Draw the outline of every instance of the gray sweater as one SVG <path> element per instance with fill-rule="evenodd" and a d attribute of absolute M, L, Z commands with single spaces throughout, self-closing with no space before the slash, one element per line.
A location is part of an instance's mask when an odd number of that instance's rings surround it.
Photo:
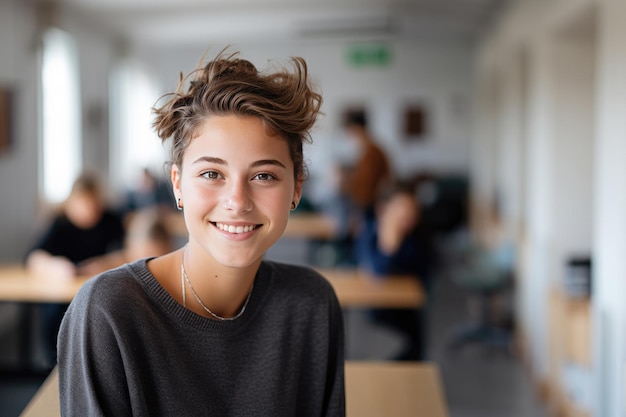
<path fill-rule="evenodd" d="M 144 259 L 104 273 L 88 281 L 81 289 L 67 311 L 59 334 L 58 347 L 59 384 L 62 416 L 99 416 L 217 416 L 221 417 L 238 416 L 345 416 L 343 334 L 343 319 L 338 302 L 330 284 L 316 272 L 308 268 L 263 261 L 257 274 L 253 291 L 244 315 L 233 321 L 217 321 L 202 317 L 182 307 L 165 291 L 148 270 Z"/>

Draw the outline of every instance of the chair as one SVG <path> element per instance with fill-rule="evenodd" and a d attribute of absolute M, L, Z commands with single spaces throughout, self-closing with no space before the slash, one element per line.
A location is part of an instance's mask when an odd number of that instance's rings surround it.
<path fill-rule="evenodd" d="M 452 281 L 472 296 L 478 298 L 479 311 L 477 320 L 461 325 L 455 329 L 448 346 L 453 349 L 458 349 L 469 344 L 479 344 L 486 347 L 503 349 L 510 353 L 512 346 L 512 315 L 508 303 L 498 305 L 497 300 L 506 299 L 513 288 L 514 249 L 511 244 L 503 243 L 495 247 L 487 249 L 476 247 L 471 248 L 465 256 L 465 260 L 452 275 Z"/>

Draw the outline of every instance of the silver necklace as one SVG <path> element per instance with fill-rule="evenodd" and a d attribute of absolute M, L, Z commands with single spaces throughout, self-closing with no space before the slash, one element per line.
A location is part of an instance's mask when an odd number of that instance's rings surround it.
<path fill-rule="evenodd" d="M 190 280 L 187 275 L 185 271 L 184 264 L 184 251 L 181 260 L 181 281 L 182 293 L 183 305 L 186 309 L 185 281 L 191 290 L 192 293 L 197 301 L 206 312 L 216 319 L 223 321 L 231 321 L 236 319 L 240 317 L 244 312 L 247 306 L 251 296 L 254 285 L 253 284 L 241 309 L 235 316 L 231 317 L 223 317 L 214 313 L 204 304 L 195 290 L 192 285 Z"/>

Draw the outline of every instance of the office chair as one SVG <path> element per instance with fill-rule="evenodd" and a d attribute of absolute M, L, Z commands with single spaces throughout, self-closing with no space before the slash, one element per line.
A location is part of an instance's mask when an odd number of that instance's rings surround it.
<path fill-rule="evenodd" d="M 503 306 L 497 306 L 496 301 L 500 298 L 505 298 L 512 289 L 513 283 L 514 250 L 511 244 L 504 243 L 491 249 L 473 247 L 466 253 L 465 260 L 452 275 L 452 281 L 471 295 L 478 298 L 480 309 L 478 319 L 460 326 L 454 330 L 448 346 L 452 349 L 458 349 L 470 344 L 477 344 L 490 348 L 501 349 L 508 353 L 512 352 L 511 312 L 508 304 Z"/>

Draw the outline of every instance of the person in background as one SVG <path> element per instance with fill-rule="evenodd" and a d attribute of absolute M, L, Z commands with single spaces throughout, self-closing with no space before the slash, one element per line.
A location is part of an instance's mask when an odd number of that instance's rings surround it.
<path fill-rule="evenodd" d="M 123 214 L 133 213 L 133 212 L 149 208 L 157 208 L 160 212 L 167 213 L 170 211 L 175 211 L 175 206 L 169 183 L 155 174 L 149 168 L 145 167 L 141 170 L 137 183 L 133 187 L 127 190 L 120 208 Z"/>
<path fill-rule="evenodd" d="M 77 276 L 91 276 L 124 262 L 120 254 L 125 232 L 121 218 L 106 207 L 100 184 L 95 173 L 82 173 L 74 182 L 70 194 L 39 239 L 28 251 L 25 258 L 25 265 L 30 272 L 51 279 L 71 279 Z M 56 362 L 56 335 L 67 304 L 47 304 L 42 307 L 42 322 L 45 347 L 47 354 L 45 366 L 50 366 Z"/>
<path fill-rule="evenodd" d="M 122 219 L 114 211 L 107 208 L 99 181 L 96 175 L 91 173 L 83 173 L 74 181 L 70 194 L 60 208 L 43 234 L 28 252 L 26 258 L 26 266 L 32 272 L 50 277 L 69 278 L 96 274 L 119 264 L 121 258 L 108 256 L 122 248 L 125 233 Z"/>
<path fill-rule="evenodd" d="M 160 216 L 158 210 L 153 209 L 145 209 L 134 212 L 130 218 L 126 233 L 124 244 L 124 257 L 126 262 L 130 262 L 144 258 L 161 256 L 173 250 L 174 248 L 174 238 L 162 216 Z"/>
<path fill-rule="evenodd" d="M 154 126 L 162 142 L 171 142 L 171 181 L 177 207 L 183 212 L 189 241 L 181 248 L 160 257 L 142 259 L 101 274 L 83 285 L 66 312 L 59 336 L 59 387 L 62 416 L 75 416 L 316 416 L 341 417 L 345 415 L 343 320 L 341 309 L 331 284 L 311 268 L 264 260 L 264 253 L 283 235 L 291 211 L 299 205 L 306 172 L 302 149 L 317 118 L 322 99 L 310 83 L 305 60 L 296 57 L 289 60 L 292 67 L 264 73 L 236 53 L 223 52 L 181 80 L 177 91 L 163 98 L 164 102 L 155 108 Z"/>
<path fill-rule="evenodd" d="M 423 289 L 428 295 L 430 286 L 429 278 L 430 274 L 432 252 L 428 235 L 424 229 L 420 218 L 421 208 L 413 188 L 410 184 L 398 184 L 376 205 L 375 216 L 366 220 L 362 229 L 356 238 L 356 257 L 358 266 L 370 272 L 377 278 L 392 274 L 412 275 L 421 282 Z M 390 327 L 400 332 L 408 340 L 403 350 L 393 358 L 399 360 L 422 360 L 425 356 L 425 308 L 419 310 L 407 309 L 373 309 L 369 314 L 375 323 Z"/>
<path fill-rule="evenodd" d="M 343 126 L 350 138 L 356 141 L 359 151 L 359 155 L 349 175 L 346 189 L 358 216 L 366 219 L 374 217 L 375 203 L 392 178 L 392 174 L 388 158 L 386 154 L 381 147 L 377 145 L 369 130 L 367 117 L 364 109 L 350 109 L 345 112 L 343 118 Z"/>

